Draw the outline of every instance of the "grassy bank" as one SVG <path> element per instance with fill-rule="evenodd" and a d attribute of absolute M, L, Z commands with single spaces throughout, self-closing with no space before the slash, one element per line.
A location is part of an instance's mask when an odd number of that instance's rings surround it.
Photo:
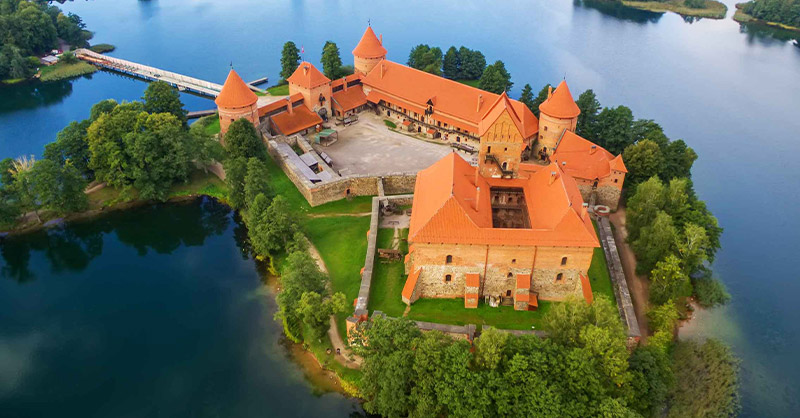
<path fill-rule="evenodd" d="M 45 67 L 41 69 L 40 78 L 41 82 L 48 82 L 62 80 L 76 77 L 96 72 L 97 68 L 85 62 L 80 62 L 69 64 L 60 62 L 54 65 Z"/>
<path fill-rule="evenodd" d="M 266 89 L 269 94 L 275 96 L 285 96 L 289 95 L 289 88 L 288 84 L 278 84 L 280 85 L 273 86 Z"/>
<path fill-rule="evenodd" d="M 751 15 L 747 14 L 742 8 L 745 3 L 736 3 L 736 10 L 733 16 L 734 20 L 740 23 L 753 23 L 760 24 L 772 27 L 800 33 L 800 27 L 792 26 L 777 22 L 766 21 L 756 18 Z"/>
<path fill-rule="evenodd" d="M 89 49 L 94 52 L 99 53 L 105 53 L 114 51 L 116 47 L 111 44 L 104 43 L 100 44 L 92 45 Z"/>
<path fill-rule="evenodd" d="M 671 0 L 663 2 L 654 2 L 636 1 L 622 0 L 622 4 L 633 8 L 655 12 L 665 12 L 670 11 L 685 16 L 718 19 L 723 19 L 727 12 L 727 6 L 720 2 L 712 0 L 705 0 L 705 7 L 701 8 L 693 8 L 686 5 L 684 0 Z"/>
<path fill-rule="evenodd" d="M 479 80 L 471 80 L 461 79 L 459 80 L 454 80 L 456 81 L 463 84 L 468 85 L 473 87 L 478 88 Z"/>
<path fill-rule="evenodd" d="M 198 119 L 191 124 L 191 129 L 201 129 L 207 134 L 211 135 L 215 135 L 220 133 L 220 123 L 218 114 L 215 114 L 207 116 L 202 117 Z"/>

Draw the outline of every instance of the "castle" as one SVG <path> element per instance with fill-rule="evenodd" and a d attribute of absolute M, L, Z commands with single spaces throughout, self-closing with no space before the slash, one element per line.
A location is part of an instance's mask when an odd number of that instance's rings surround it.
<path fill-rule="evenodd" d="M 332 81 L 310 63 L 303 61 L 287 80 L 289 96 L 259 107 L 257 97 L 232 69 L 217 100 L 222 137 L 233 120 L 244 118 L 276 135 L 304 134 L 317 129 L 331 117 L 342 118 L 367 110 L 396 121 L 403 129 L 431 139 L 479 150 L 477 168 L 454 153 L 417 174 L 409 235 L 410 253 L 406 259 L 407 280 L 401 297 L 408 304 L 421 297 L 464 297 L 466 307 L 476 307 L 481 297 L 491 304 L 512 302 L 516 309 L 534 309 L 540 299 L 558 300 L 577 294 L 592 300 L 587 273 L 594 249 L 600 245 L 588 214 L 586 201 L 616 209 L 627 171 L 620 155 L 616 156 L 574 133 L 580 112 L 566 82 L 562 81 L 539 107 L 540 117 L 536 117 L 526 105 L 509 97 L 488 92 L 387 60 L 382 40 L 368 27 L 354 50 L 354 74 Z"/>

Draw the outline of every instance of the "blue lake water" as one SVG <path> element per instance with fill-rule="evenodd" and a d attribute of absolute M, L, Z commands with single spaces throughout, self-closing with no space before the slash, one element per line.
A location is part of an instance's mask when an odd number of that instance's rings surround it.
<path fill-rule="evenodd" d="M 684 138 L 701 156 L 694 168 L 695 187 L 726 229 L 714 268 L 734 296 L 730 306 L 705 313 L 699 332 L 723 338 L 743 358 L 742 387 L 744 416 L 800 416 L 800 363 L 796 354 L 800 341 L 800 306 L 795 302 L 800 289 L 794 251 L 800 247 L 800 222 L 796 214 L 800 201 L 800 116 L 800 49 L 771 31 L 741 26 L 730 19 L 687 21 L 677 15 L 599 9 L 579 2 L 548 0 L 490 2 L 465 0 L 384 2 L 340 1 L 173 0 L 169 1 L 100 0 L 65 4 L 63 8 L 78 13 L 96 33 L 95 41 L 116 44 L 112 55 L 222 83 L 231 63 L 245 79 L 277 78 L 281 45 L 288 39 L 305 48 L 305 58 L 317 64 L 325 40 L 337 41 L 346 64 L 368 20 L 383 37 L 390 59 L 404 62 L 411 47 L 422 42 L 445 48 L 463 45 L 483 51 L 489 62 L 502 58 L 515 81 L 513 96 L 528 82 L 536 88 L 566 77 L 574 94 L 592 87 L 604 105 L 629 105 L 637 117 L 656 119 L 673 139 Z M 87 116 L 91 104 L 102 99 L 133 100 L 142 95 L 145 83 L 106 73 L 53 86 L 0 87 L 0 158 L 38 153 L 68 121 Z M 208 99 L 182 95 L 190 111 L 214 107 Z M 735 1 L 725 0 L 731 17 Z M 13 291 L 26 298 L 23 285 Z M 187 252 L 204 251 L 205 244 Z M 98 260 L 117 256 L 104 253 Z"/>

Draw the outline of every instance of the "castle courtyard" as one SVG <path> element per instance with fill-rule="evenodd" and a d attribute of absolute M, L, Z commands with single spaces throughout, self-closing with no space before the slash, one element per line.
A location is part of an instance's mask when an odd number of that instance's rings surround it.
<path fill-rule="evenodd" d="M 318 149 L 328 154 L 334 162 L 333 167 L 344 176 L 354 174 L 376 175 L 401 172 L 415 172 L 428 167 L 452 151 L 448 145 L 433 143 L 390 130 L 384 123 L 382 119 L 368 112 L 364 112 L 359 115 L 359 121 L 338 131 L 338 141 L 328 147 L 318 147 Z"/>

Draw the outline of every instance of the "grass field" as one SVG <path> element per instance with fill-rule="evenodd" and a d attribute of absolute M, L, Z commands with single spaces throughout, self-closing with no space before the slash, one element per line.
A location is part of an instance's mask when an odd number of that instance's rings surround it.
<path fill-rule="evenodd" d="M 79 62 L 71 64 L 59 63 L 54 65 L 43 67 L 41 70 L 40 80 L 43 82 L 47 82 L 61 80 L 80 76 L 93 73 L 97 71 L 97 68 L 85 62 Z"/>
<path fill-rule="evenodd" d="M 685 16 L 699 17 L 717 19 L 723 19 L 727 12 L 727 6 L 720 2 L 712 0 L 705 0 L 705 8 L 693 8 L 686 6 L 684 0 L 670 0 L 661 2 L 643 1 L 635 1 L 623 0 L 622 3 L 626 6 L 638 9 L 656 12 L 663 12 L 670 11 Z"/>
<path fill-rule="evenodd" d="M 285 84 L 281 84 L 274 86 L 270 87 L 266 89 L 270 95 L 277 96 L 284 96 L 289 95 L 289 88 L 288 84 L 284 83 Z"/>

